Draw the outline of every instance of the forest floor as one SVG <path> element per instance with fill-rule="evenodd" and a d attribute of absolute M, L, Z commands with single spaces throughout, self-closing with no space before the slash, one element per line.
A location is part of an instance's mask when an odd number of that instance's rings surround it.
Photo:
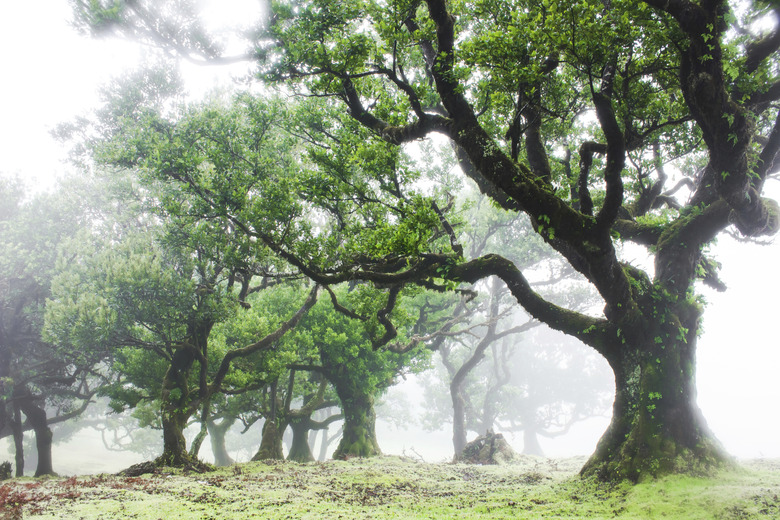
<path fill-rule="evenodd" d="M 780 460 L 755 460 L 711 478 L 671 477 L 634 484 L 609 485 L 579 478 L 576 473 L 586 459 L 549 459 L 521 457 L 515 462 L 498 466 L 481 466 L 442 463 L 434 464 L 394 457 L 303 464 L 275 462 L 246 463 L 207 473 L 192 473 L 163 469 L 154 474 L 138 477 L 99 475 L 81 477 L 8 480 L 0 484 L 0 519 L 36 518 L 75 519 L 301 519 L 526 519 L 552 518 L 559 519 L 727 519 L 780 518 Z"/>

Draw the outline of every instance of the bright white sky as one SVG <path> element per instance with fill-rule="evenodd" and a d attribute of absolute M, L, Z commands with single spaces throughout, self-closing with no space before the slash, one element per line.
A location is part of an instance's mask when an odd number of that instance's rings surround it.
<path fill-rule="evenodd" d="M 111 40 L 95 40 L 80 36 L 69 26 L 70 8 L 66 0 L 0 2 L 0 46 L 3 50 L 0 90 L 0 174 L 19 174 L 36 186 L 49 185 L 53 177 L 68 170 L 64 162 L 65 152 L 48 134 L 57 124 L 89 111 L 95 105 L 97 88 L 112 76 L 132 68 L 146 52 L 130 43 Z M 699 402 L 711 427 L 731 453 L 741 457 L 780 456 L 780 421 L 776 406 L 780 399 L 780 339 L 775 328 L 780 300 L 780 245 L 761 246 L 740 244 L 724 237 L 715 249 L 719 260 L 723 262 L 722 276 L 731 288 L 724 294 L 706 293 L 710 305 L 705 315 L 705 331 L 699 342 L 698 368 Z M 184 69 L 185 78 L 192 80 L 190 89 L 193 93 L 204 92 L 230 75 L 223 70 L 215 80 L 213 68 L 190 67 Z M 223 0 L 213 13 L 227 13 L 230 6 L 252 6 L 258 3 L 250 0 Z M 775 181 L 769 189 L 780 198 L 780 186 Z"/>

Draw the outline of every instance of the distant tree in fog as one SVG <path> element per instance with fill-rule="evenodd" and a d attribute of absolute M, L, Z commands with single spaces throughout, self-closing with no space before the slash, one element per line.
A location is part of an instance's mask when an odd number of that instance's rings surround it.
<path fill-rule="evenodd" d="M 542 327 L 529 332 L 495 341 L 485 353 L 485 359 L 468 374 L 462 389 L 465 430 L 481 435 L 489 429 L 506 433 L 523 433 L 523 454 L 544 455 L 538 437 L 554 438 L 566 434 L 576 422 L 597 416 L 608 416 L 613 393 L 610 375 L 600 358 L 586 348 Z M 443 362 L 423 378 L 429 408 L 423 416 L 423 423 L 428 430 L 440 429 L 442 423 L 452 423 L 452 413 L 449 381 L 453 370 Z"/>
<path fill-rule="evenodd" d="M 0 436 L 13 436 L 16 455 L 16 474 L 21 475 L 24 470 L 23 432 L 33 430 L 38 454 L 35 476 L 53 474 L 51 425 L 76 417 L 84 411 L 102 380 L 99 364 L 101 358 L 90 352 L 75 353 L 66 351 L 57 343 L 43 338 L 44 315 L 47 298 L 51 296 L 51 284 L 56 268 L 58 254 L 65 243 L 89 222 L 88 212 L 82 204 L 95 201 L 88 187 L 66 180 L 50 193 L 29 193 L 20 181 L 4 176 L 0 178 Z"/>

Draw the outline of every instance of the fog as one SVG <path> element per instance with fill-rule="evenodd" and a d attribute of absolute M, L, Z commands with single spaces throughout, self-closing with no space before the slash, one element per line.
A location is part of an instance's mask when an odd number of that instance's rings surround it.
<path fill-rule="evenodd" d="M 713 248 L 715 258 L 723 264 L 721 276 L 729 288 L 724 294 L 701 288 L 709 303 L 704 315 L 704 331 L 699 340 L 697 372 L 700 407 L 712 430 L 731 454 L 741 458 L 780 457 L 780 420 L 776 412 L 780 391 L 776 373 L 780 360 L 776 327 L 777 313 L 774 297 L 780 293 L 780 244 L 744 244 L 724 235 Z M 3 115 L 0 137 L 4 152 L 0 156 L 0 174 L 19 174 L 32 185 L 43 188 L 68 169 L 64 164 L 65 150 L 48 135 L 57 124 L 83 113 L 95 104 L 98 86 L 110 77 L 132 67 L 146 52 L 129 43 L 79 37 L 66 21 L 70 16 L 68 2 L 4 2 L 0 8 L 0 41 L 4 49 L 3 75 L 6 79 L 0 91 L 0 111 Z M 436 461 L 452 458 L 452 429 L 447 423 L 439 431 L 424 431 L 419 423 L 426 406 L 419 378 L 411 375 L 390 391 L 406 397 L 414 422 L 403 429 L 382 418 L 379 407 L 378 440 L 383 452 Z M 72 440 L 54 446 L 54 469 L 62 474 L 115 471 L 145 459 L 140 454 L 105 451 L 98 431 L 82 429 Z M 576 424 L 566 436 L 540 440 L 546 456 L 561 457 L 590 454 L 610 420 L 599 416 Z M 195 96 L 228 77 L 231 71 L 186 66 L 183 71 Z M 767 186 L 768 195 L 780 198 L 780 188 L 775 181 Z M 516 450 L 522 450 L 522 436 L 506 436 Z M 203 458 L 210 458 L 208 442 L 203 445 Z M 260 432 L 249 433 L 258 445 Z M 0 459 L 13 458 L 1 450 Z"/>

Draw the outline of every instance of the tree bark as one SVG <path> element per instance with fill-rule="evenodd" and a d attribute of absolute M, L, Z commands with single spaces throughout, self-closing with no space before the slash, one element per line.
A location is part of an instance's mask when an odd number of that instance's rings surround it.
<path fill-rule="evenodd" d="M 611 424 L 601 439 L 594 454 L 582 469 L 582 475 L 594 475 L 604 480 L 615 481 L 628 479 L 636 482 L 643 478 L 672 473 L 681 473 L 705 475 L 728 463 L 729 459 L 707 426 L 696 402 L 695 367 L 696 334 L 700 312 L 693 305 L 685 304 L 686 312 L 673 314 L 670 304 L 655 308 L 665 310 L 655 324 L 649 320 L 630 335 L 636 343 L 616 344 L 607 358 L 615 374 L 616 393 Z"/>
<path fill-rule="evenodd" d="M 186 427 L 188 416 L 178 411 L 174 406 L 169 403 L 163 406 L 162 417 L 163 439 L 163 453 L 158 461 L 167 466 L 176 467 L 181 467 L 185 466 L 191 462 L 191 458 L 187 450 L 186 441 L 183 432 Z"/>
<path fill-rule="evenodd" d="M 235 422 L 236 418 L 224 419 L 218 424 L 213 421 L 208 421 L 207 426 L 213 454 L 214 454 L 216 466 L 228 466 L 234 464 L 235 461 L 230 456 L 226 448 L 225 438 L 228 431 Z"/>
<path fill-rule="evenodd" d="M 14 403 L 13 408 L 13 417 L 11 421 L 11 427 L 13 436 L 15 452 L 15 476 L 20 477 L 24 476 L 24 468 L 25 464 L 24 455 L 24 434 L 22 426 L 21 411 L 18 403 Z"/>
<path fill-rule="evenodd" d="M 381 455 L 381 451 L 377 442 L 375 428 L 376 417 L 373 396 L 366 394 L 353 393 L 349 395 L 344 395 L 344 390 L 336 386 L 337 392 L 341 401 L 344 414 L 344 422 L 342 438 L 333 456 L 334 459 L 344 459 L 352 457 L 371 457 Z"/>
<path fill-rule="evenodd" d="M 258 452 L 252 457 L 252 461 L 267 460 L 284 460 L 283 447 L 283 435 L 285 427 L 281 429 L 275 418 L 270 417 L 265 420 L 262 431 L 261 443 Z"/>
<path fill-rule="evenodd" d="M 311 462 L 315 460 L 308 440 L 308 434 L 310 430 L 310 419 L 307 417 L 303 418 L 290 420 L 290 425 L 293 435 L 291 448 L 286 459 L 299 462 Z"/>
<path fill-rule="evenodd" d="M 186 441 L 183 432 L 192 413 L 188 407 L 189 399 L 189 392 L 187 380 L 194 360 L 193 354 L 187 349 L 181 349 L 176 352 L 166 373 L 163 381 L 161 393 L 161 418 L 163 433 L 163 453 L 157 460 L 158 464 L 174 467 L 183 467 L 191 463 L 193 459 L 187 451 Z"/>
<path fill-rule="evenodd" d="M 35 435 L 38 458 L 36 470 L 34 476 L 39 477 L 45 475 L 56 475 L 53 469 L 52 446 L 53 434 L 48 425 L 46 411 L 27 399 L 23 399 L 20 406 L 31 426 Z"/>

